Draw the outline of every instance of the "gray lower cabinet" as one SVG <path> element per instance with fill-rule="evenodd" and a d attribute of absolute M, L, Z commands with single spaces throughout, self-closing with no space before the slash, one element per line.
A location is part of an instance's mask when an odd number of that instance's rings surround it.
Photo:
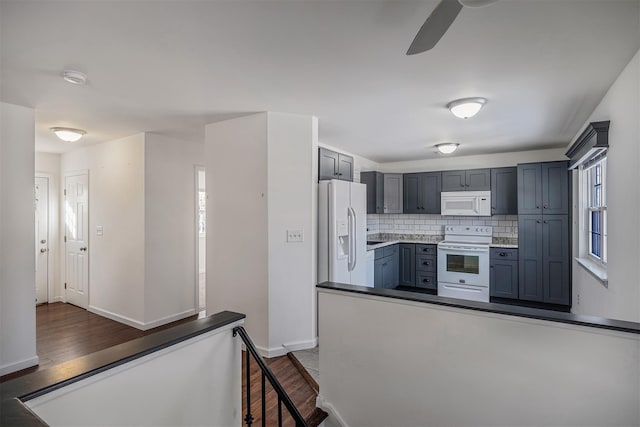
<path fill-rule="evenodd" d="M 519 299 L 562 305 L 571 305 L 569 230 L 569 224 L 568 215 L 519 215 Z"/>
<path fill-rule="evenodd" d="M 404 286 L 415 286 L 415 281 L 416 277 L 415 270 L 415 244 L 399 244 L 399 285 Z"/>
<path fill-rule="evenodd" d="M 514 215 L 518 213 L 517 173 L 517 167 L 491 168 L 491 211 L 492 215 Z"/>
<path fill-rule="evenodd" d="M 342 154 L 320 147 L 318 160 L 319 164 L 319 180 L 338 179 L 348 181 L 353 181 L 353 157 Z"/>
<path fill-rule="evenodd" d="M 374 271 L 374 288 L 394 289 L 398 284 L 398 279 L 399 249 L 397 244 L 377 249 L 375 250 Z"/>
<path fill-rule="evenodd" d="M 384 213 L 384 178 L 383 173 L 374 171 L 368 171 L 366 172 L 361 172 L 360 177 L 360 182 L 367 185 L 367 214 L 380 214 Z"/>
<path fill-rule="evenodd" d="M 384 200 L 383 213 L 403 213 L 403 174 L 384 174 L 383 178 L 384 182 L 383 196 Z"/>
<path fill-rule="evenodd" d="M 437 290 L 437 246 L 434 244 L 403 244 L 399 245 L 400 249 L 399 278 L 399 285 L 425 289 Z"/>
<path fill-rule="evenodd" d="M 518 299 L 519 294 L 518 285 L 518 249 L 508 248 L 490 248 L 490 297 L 496 297 L 514 299 Z"/>
<path fill-rule="evenodd" d="M 470 170 L 446 171 L 442 172 L 442 182 L 441 191 L 449 192 L 450 191 L 478 191 L 491 190 L 491 176 L 490 169 L 474 169 Z"/>
<path fill-rule="evenodd" d="M 403 199 L 403 213 L 441 214 L 441 196 L 440 198 L 442 176 L 442 172 L 426 172 L 424 173 L 416 173 L 404 174 L 404 179 L 403 190 L 404 194 Z"/>

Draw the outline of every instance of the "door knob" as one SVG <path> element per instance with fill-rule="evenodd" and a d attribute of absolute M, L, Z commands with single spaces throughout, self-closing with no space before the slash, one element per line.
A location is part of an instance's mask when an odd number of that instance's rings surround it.
<path fill-rule="evenodd" d="M 45 253 L 47 250 L 48 249 L 42 248 L 40 249 L 40 253 Z"/>
<path fill-rule="evenodd" d="M 46 240 L 44 239 L 40 241 L 41 244 L 45 244 L 46 242 Z"/>
<path fill-rule="evenodd" d="M 87 251 L 87 247 L 82 247 L 81 246 L 80 251 Z"/>

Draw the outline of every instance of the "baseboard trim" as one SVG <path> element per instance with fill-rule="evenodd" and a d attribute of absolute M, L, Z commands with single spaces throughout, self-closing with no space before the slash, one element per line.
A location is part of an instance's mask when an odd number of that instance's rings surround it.
<path fill-rule="evenodd" d="M 159 326 L 186 318 L 197 314 L 197 312 L 194 308 L 180 313 L 164 317 L 151 322 L 146 322 L 144 325 L 144 330 L 152 329 Z"/>
<path fill-rule="evenodd" d="M 62 296 L 58 296 L 54 297 L 51 301 L 50 299 L 49 303 L 62 302 L 63 302 L 63 300 Z"/>
<path fill-rule="evenodd" d="M 348 427 L 348 425 L 339 413 L 333 404 L 324 400 L 321 395 L 318 395 L 316 399 L 316 406 L 322 409 L 328 413 L 331 424 L 336 424 L 342 427 Z"/>
<path fill-rule="evenodd" d="M 318 338 L 316 337 L 311 340 L 301 341 L 283 344 L 279 347 L 274 347 L 268 348 L 262 347 L 255 345 L 259 352 L 263 357 L 270 358 L 282 356 L 292 351 L 308 349 L 316 347 L 318 342 Z"/>
<path fill-rule="evenodd" d="M 127 325 L 141 330 L 146 330 L 144 323 L 103 309 L 90 305 L 87 310 L 93 313 Z"/>
<path fill-rule="evenodd" d="M 0 376 L 2 376 L 38 365 L 39 361 L 38 355 L 33 357 L 16 362 L 7 364 L 0 366 Z"/>

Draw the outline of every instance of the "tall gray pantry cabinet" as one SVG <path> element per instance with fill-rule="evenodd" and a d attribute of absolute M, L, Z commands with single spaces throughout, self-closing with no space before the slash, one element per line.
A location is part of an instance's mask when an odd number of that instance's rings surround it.
<path fill-rule="evenodd" d="M 523 164 L 518 164 L 518 187 L 519 299 L 567 306 L 571 306 L 569 215 L 570 200 L 569 196 L 570 174 L 567 161 L 554 162 Z"/>

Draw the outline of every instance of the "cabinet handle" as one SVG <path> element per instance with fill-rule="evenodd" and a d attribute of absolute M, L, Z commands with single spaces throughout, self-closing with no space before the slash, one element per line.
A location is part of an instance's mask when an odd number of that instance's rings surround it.
<path fill-rule="evenodd" d="M 536 223 L 540 224 L 542 222 L 540 220 L 536 220 Z"/>
<path fill-rule="evenodd" d="M 505 252 L 501 252 L 500 251 L 499 256 L 503 257 L 507 255 Z"/>
<path fill-rule="evenodd" d="M 384 266 L 385 266 L 388 264 L 386 263 L 381 264 Z"/>
<path fill-rule="evenodd" d="M 428 248 L 423 248 L 423 251 L 426 252 L 430 252 L 430 249 Z"/>
<path fill-rule="evenodd" d="M 340 176 L 344 175 L 342 173 L 338 173 L 339 177 Z"/>
<path fill-rule="evenodd" d="M 423 279 L 423 282 L 429 283 L 431 280 L 429 279 Z"/>
<path fill-rule="evenodd" d="M 465 184 L 462 184 L 459 186 L 464 187 L 465 187 Z"/>
<path fill-rule="evenodd" d="M 431 264 L 428 262 L 423 262 L 423 265 L 427 266 Z"/>
<path fill-rule="evenodd" d="M 547 223 L 546 219 L 544 222 L 543 220 L 544 224 L 548 224 Z"/>
<path fill-rule="evenodd" d="M 548 207 L 549 206 L 545 204 L 544 206 L 543 204 L 543 209 L 547 209 Z"/>
<path fill-rule="evenodd" d="M 536 205 L 536 209 L 539 209 L 540 208 L 539 205 Z"/>
<path fill-rule="evenodd" d="M 464 185 L 467 187 L 469 187 L 469 184 Z"/>

